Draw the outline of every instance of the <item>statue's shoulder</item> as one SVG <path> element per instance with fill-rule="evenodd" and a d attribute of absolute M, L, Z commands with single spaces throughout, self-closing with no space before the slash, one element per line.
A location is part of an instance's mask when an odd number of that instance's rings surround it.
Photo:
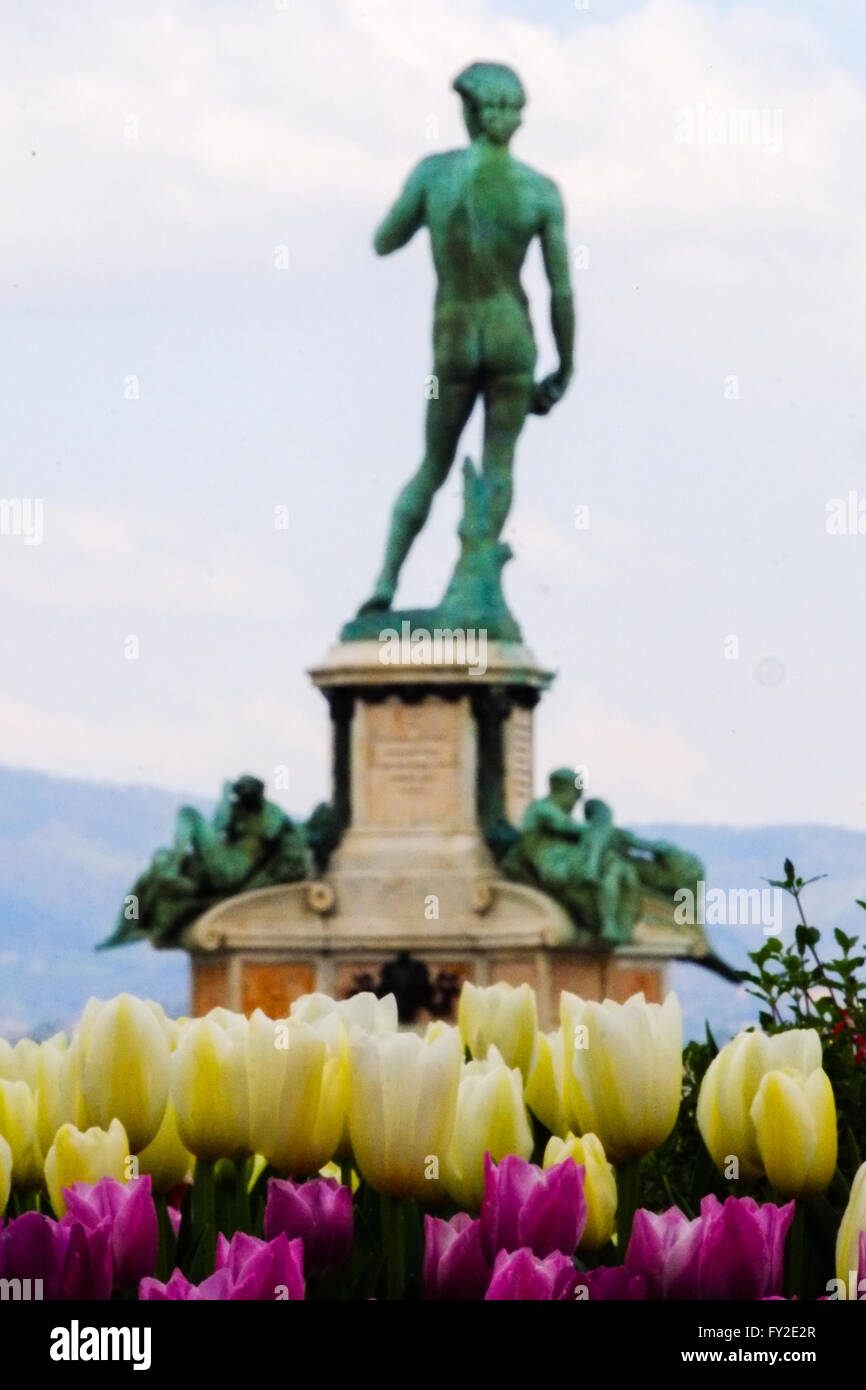
<path fill-rule="evenodd" d="M 466 152 L 464 148 L 438 152 L 426 156 L 416 165 L 415 172 L 418 176 L 434 179 L 449 174 L 465 160 Z"/>
<path fill-rule="evenodd" d="M 528 165 L 514 159 L 514 164 L 521 179 L 533 193 L 540 204 L 551 209 L 558 209 L 562 207 L 562 196 L 557 184 L 553 179 Z"/>
<path fill-rule="evenodd" d="M 552 803 L 549 797 L 542 797 L 531 802 L 525 811 L 521 825 L 522 830 L 531 830 L 543 824 L 549 819 Z"/>

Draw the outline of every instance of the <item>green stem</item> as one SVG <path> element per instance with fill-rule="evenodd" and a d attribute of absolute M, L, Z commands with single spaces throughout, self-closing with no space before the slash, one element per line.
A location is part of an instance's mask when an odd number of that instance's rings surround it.
<path fill-rule="evenodd" d="M 39 1189 L 14 1189 L 10 1196 L 9 1205 L 10 1215 L 14 1217 L 32 1211 L 38 1211 L 40 1203 L 39 1198 Z"/>
<path fill-rule="evenodd" d="M 153 1199 L 157 1215 L 158 1227 L 158 1256 L 155 1274 L 156 1278 L 163 1282 L 167 1281 L 174 1266 L 175 1262 L 176 1239 L 168 1212 L 168 1206 L 165 1194 L 161 1193 L 153 1193 Z"/>
<path fill-rule="evenodd" d="M 201 1263 L 209 1272 L 213 1272 L 216 1256 L 216 1220 L 215 1161 L 199 1158 L 196 1162 L 192 1195 L 192 1223 L 194 1240 L 200 1240 Z"/>
<path fill-rule="evenodd" d="M 380 1194 L 381 1227 L 386 1273 L 386 1300 L 397 1301 L 402 1298 L 406 1282 L 405 1261 L 403 1209 L 401 1200 L 384 1194 Z"/>
<path fill-rule="evenodd" d="M 789 1298 L 796 1297 L 802 1300 L 804 1293 L 805 1260 L 806 1252 L 806 1216 L 804 1204 L 797 1200 L 789 1235 Z"/>
<path fill-rule="evenodd" d="M 247 1160 L 241 1159 L 236 1163 L 237 1173 L 236 1196 L 234 1230 L 251 1233 L 251 1210 L 248 1184 L 254 1158 L 250 1156 Z"/>
<path fill-rule="evenodd" d="M 626 1160 L 617 1169 L 617 1248 L 619 1264 L 624 1261 L 631 1234 L 634 1216 L 639 1204 L 639 1170 L 641 1161 L 641 1157 L 633 1157 Z"/>
<path fill-rule="evenodd" d="M 353 1168 L 352 1159 L 348 1157 L 341 1157 L 339 1164 L 341 1184 L 347 1186 L 351 1189 Z"/>

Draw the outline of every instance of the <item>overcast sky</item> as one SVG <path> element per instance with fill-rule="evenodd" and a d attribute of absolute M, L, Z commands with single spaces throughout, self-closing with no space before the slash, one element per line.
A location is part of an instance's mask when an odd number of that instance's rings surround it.
<path fill-rule="evenodd" d="M 586 764 L 591 791 L 610 800 L 620 820 L 821 821 L 866 828 L 863 752 L 865 535 L 827 532 L 828 504 L 866 499 L 863 324 L 866 317 L 866 89 L 862 0 L 817 4 L 530 0 L 271 0 L 53 5 L 6 2 L 0 70 L 2 497 L 43 501 L 44 541 L 0 535 L 4 660 L 0 677 L 0 761 L 61 774 L 149 783 L 213 796 L 226 776 L 290 768 L 286 806 L 303 813 L 328 792 L 327 707 L 306 676 L 371 586 L 393 498 L 420 458 L 433 284 L 426 233 L 393 258 L 375 258 L 370 235 L 416 160 L 464 141 L 453 76 L 472 59 L 489 58 L 516 65 L 530 96 L 514 153 L 557 180 L 565 196 L 579 310 L 579 376 L 554 414 L 528 423 L 518 453 L 507 592 L 531 649 L 559 675 L 538 710 L 538 775 L 563 762 Z M 399 600 L 419 607 L 439 598 L 453 565 L 460 490 L 454 474 L 404 572 Z M 545 370 L 552 362 L 545 291 L 534 255 L 525 272 Z M 737 136 L 741 111 L 752 113 L 757 142 Z M 575 508 L 588 507 L 589 529 L 575 529 Z M 274 527 L 278 507 L 289 506 L 288 529 Z M 477 417 L 464 447 L 477 451 Z"/>

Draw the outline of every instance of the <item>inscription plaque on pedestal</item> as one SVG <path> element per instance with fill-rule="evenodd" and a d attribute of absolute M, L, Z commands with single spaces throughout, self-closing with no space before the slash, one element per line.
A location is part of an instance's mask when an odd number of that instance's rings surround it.
<path fill-rule="evenodd" d="M 356 747 L 360 755 L 353 760 L 353 822 L 358 827 L 387 830 L 459 828 L 473 821 L 474 749 L 469 733 L 468 701 L 431 698 L 410 705 L 396 698 L 364 706 L 356 718 Z"/>

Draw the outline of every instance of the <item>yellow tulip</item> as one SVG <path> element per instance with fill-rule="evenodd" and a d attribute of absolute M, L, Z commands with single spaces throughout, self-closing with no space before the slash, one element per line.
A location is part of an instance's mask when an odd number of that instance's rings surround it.
<path fill-rule="evenodd" d="M 450 1031 L 453 1025 L 442 1019 L 435 1019 L 427 1022 L 426 1026 L 421 1034 L 425 1041 L 429 1042 L 444 1033 Z"/>
<path fill-rule="evenodd" d="M 167 1015 L 161 1005 L 155 1001 L 148 999 L 141 1001 L 152 1013 L 166 1037 L 170 1050 L 174 1050 L 178 1041 L 180 1029 L 180 1021 L 172 1018 Z"/>
<path fill-rule="evenodd" d="M 392 993 L 380 999 L 370 992 L 362 992 L 344 1000 L 335 1000 L 326 994 L 314 993 L 300 997 L 290 1005 L 290 1017 L 302 1022 L 313 1023 L 329 1015 L 336 1015 L 348 1030 L 354 1025 L 369 1033 L 378 1034 L 389 1034 L 397 1031 L 398 1021 L 396 998 Z"/>
<path fill-rule="evenodd" d="M 555 1164 L 570 1160 L 585 1167 L 584 1192 L 587 1203 L 587 1220 L 579 1245 L 580 1250 L 590 1252 L 600 1250 L 610 1240 L 614 1230 L 617 1205 L 617 1188 L 615 1170 L 607 1160 L 603 1146 L 595 1134 L 588 1133 L 580 1138 L 570 1134 L 564 1140 L 555 1135 L 548 1141 L 543 1158 L 543 1168 L 549 1168 Z"/>
<path fill-rule="evenodd" d="M 127 1181 L 132 1174 L 127 1136 L 120 1120 L 113 1119 L 107 1130 L 92 1127 L 83 1132 L 70 1124 L 62 1125 L 45 1157 L 45 1182 L 54 1212 L 58 1219 L 65 1214 L 66 1204 L 61 1191 L 77 1182 L 94 1184 L 106 1176 L 122 1182 Z"/>
<path fill-rule="evenodd" d="M 751 1182 L 762 1176 L 764 1170 L 751 1110 L 763 1078 L 768 1071 L 793 1069 L 807 1076 L 821 1066 L 822 1056 L 820 1039 L 814 1029 L 786 1031 L 771 1037 L 756 1031 L 741 1033 L 724 1046 L 710 1064 L 701 1083 L 697 1108 L 697 1123 L 708 1151 L 721 1173 Z M 737 1160 L 736 1170 L 730 1167 L 732 1158 Z"/>
<path fill-rule="evenodd" d="M 538 1029 L 535 993 L 526 982 L 516 988 L 503 981 L 487 987 L 478 987 L 467 981 L 463 986 L 458 1007 L 458 1023 L 463 1040 L 475 1059 L 480 1060 L 486 1056 L 490 1046 L 495 1046 L 508 1067 L 518 1067 L 525 1079 L 529 1073 Z"/>
<path fill-rule="evenodd" d="M 74 1047 L 69 1047 L 65 1033 L 58 1033 L 41 1044 L 37 1064 L 35 1097 L 37 1137 L 43 1156 L 54 1142 L 54 1136 L 62 1124 L 71 1123 L 79 1127 L 86 1127 L 87 1121 L 81 1089 L 80 1052 Z"/>
<path fill-rule="evenodd" d="M 4 1039 L 0 1039 L 0 1079 L 26 1082 L 33 1090 L 35 1086 L 35 1069 L 40 1045 L 30 1038 L 22 1038 L 13 1046 Z"/>
<path fill-rule="evenodd" d="M 663 1004 L 647 1003 L 642 992 L 632 996 L 624 1003 L 587 1001 L 563 991 L 561 1009 L 567 1077 L 574 1078 L 570 1094 L 576 1126 L 582 1134 L 597 1133 L 610 1159 L 616 1163 L 640 1156 L 656 1148 L 668 1137 L 676 1122 L 680 1104 L 682 1080 L 682 1015 L 676 995 L 669 993 Z"/>
<path fill-rule="evenodd" d="M 553 1032 L 537 1034 L 532 1064 L 525 1086 L 525 1100 L 531 1111 L 552 1134 L 563 1136 L 569 1131 L 570 1116 L 565 1098 L 564 1081 L 564 1050 L 562 1028 Z"/>
<path fill-rule="evenodd" d="M 453 1130 L 462 1062 L 462 1046 L 458 1029 L 450 1029 L 428 1042 L 411 1032 L 376 1037 L 353 1027 L 349 1047 L 349 1132 L 356 1166 L 365 1179 L 380 1192 L 393 1196 L 423 1196 L 434 1174 L 431 1158 L 441 1163 L 447 1151 Z"/>
<path fill-rule="evenodd" d="M 19 1066 L 14 1047 L 4 1038 L 0 1037 L 0 1079 L 9 1080 L 20 1080 Z"/>
<path fill-rule="evenodd" d="M 9 1199 L 11 1189 L 12 1159 L 12 1151 L 7 1141 L 0 1135 L 0 1219 L 1 1221 Z"/>
<path fill-rule="evenodd" d="M 28 1036 L 19 1040 L 14 1046 L 14 1050 L 19 1070 L 20 1079 L 26 1081 L 33 1091 L 36 1085 L 36 1070 L 40 1048 L 39 1044 Z"/>
<path fill-rule="evenodd" d="M 759 1152 L 768 1180 L 783 1197 L 805 1198 L 823 1191 L 832 1179 L 836 1167 L 837 1149 L 836 1107 L 831 1083 L 824 1069 L 817 1068 L 808 1075 L 792 1070 L 773 1070 L 764 1075 L 750 1112 L 755 1128 Z"/>
<path fill-rule="evenodd" d="M 83 1053 L 92 1024 L 105 1002 L 92 996 L 87 1001 L 80 1015 L 73 1034 L 73 1044 Z"/>
<path fill-rule="evenodd" d="M 160 1127 L 168 1094 L 170 1048 L 164 1027 L 147 1004 L 132 995 L 122 994 L 100 1006 L 90 1021 L 83 1043 L 82 1090 L 88 1123 L 105 1128 L 113 1118 L 119 1118 L 125 1129 L 133 1152 L 138 1152 L 150 1143 Z"/>
<path fill-rule="evenodd" d="M 30 1189 L 42 1186 L 43 1166 L 36 1131 L 36 1106 L 32 1092 L 26 1081 L 0 1080 L 0 1135 L 8 1142 L 12 1155 L 11 1183 L 15 1189 Z"/>
<path fill-rule="evenodd" d="M 336 1014 L 325 1014 L 313 1025 L 292 1018 L 275 1022 L 256 1009 L 250 1020 L 247 1044 L 247 1075 L 250 1123 L 250 1146 L 281 1172 L 299 1177 L 314 1172 L 334 1156 L 342 1138 L 346 1114 L 347 1050 L 345 1031 Z"/>
<path fill-rule="evenodd" d="M 184 1146 L 198 1158 L 212 1160 L 222 1157 L 240 1157 L 250 1152 L 246 1052 L 247 1021 L 224 1010 L 214 1010 L 203 1018 L 193 1020 L 182 1027 L 178 1044 L 171 1056 L 171 1098 L 176 1111 L 179 1136 Z"/>
<path fill-rule="evenodd" d="M 178 1129 L 177 1114 L 170 1098 L 166 1105 L 160 1127 L 154 1138 L 138 1155 L 138 1168 L 141 1175 L 151 1175 L 153 1191 L 157 1193 L 169 1193 L 190 1175 L 194 1162 L 193 1156 L 181 1141 Z"/>
<path fill-rule="evenodd" d="M 497 1163 L 506 1155 L 515 1154 L 528 1160 L 533 1150 L 533 1134 L 523 1096 L 520 1071 L 507 1067 L 495 1047 L 490 1046 L 486 1059 L 465 1064 L 459 1084 L 456 1115 L 451 1142 L 441 1168 L 441 1178 L 448 1193 L 463 1210 L 478 1210 L 484 1191 L 485 1152 Z"/>
<path fill-rule="evenodd" d="M 849 1199 L 838 1229 L 835 1252 L 837 1278 L 842 1284 L 841 1297 L 847 1297 L 850 1292 L 856 1291 L 858 1300 L 866 1293 L 866 1285 L 860 1290 L 858 1280 L 860 1235 L 866 1228 L 866 1161 L 857 1170 L 850 1189 Z"/>

